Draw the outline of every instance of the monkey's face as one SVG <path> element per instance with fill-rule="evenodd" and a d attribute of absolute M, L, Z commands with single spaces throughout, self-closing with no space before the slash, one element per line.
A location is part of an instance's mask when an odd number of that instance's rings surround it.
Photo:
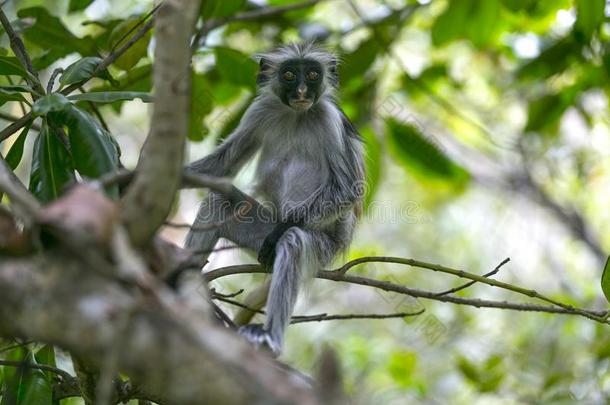
<path fill-rule="evenodd" d="M 288 105 L 297 111 L 307 111 L 319 98 L 322 89 L 323 81 L 323 72 L 322 65 L 317 61 L 306 59 L 292 59 L 281 64 L 277 72 L 280 85 L 278 95 L 284 104 Z"/>

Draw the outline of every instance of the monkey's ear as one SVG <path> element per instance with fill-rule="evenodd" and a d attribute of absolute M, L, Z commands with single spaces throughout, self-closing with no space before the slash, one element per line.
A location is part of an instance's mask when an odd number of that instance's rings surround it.
<path fill-rule="evenodd" d="M 257 85 L 261 85 L 268 81 L 271 78 L 269 77 L 271 70 L 271 66 L 270 61 L 263 57 L 260 59 L 259 66 L 259 71 L 257 77 Z"/>

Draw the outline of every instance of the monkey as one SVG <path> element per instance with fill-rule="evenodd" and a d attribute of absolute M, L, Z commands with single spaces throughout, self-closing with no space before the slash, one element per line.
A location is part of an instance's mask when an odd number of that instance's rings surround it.
<path fill-rule="evenodd" d="M 285 45 L 260 55 L 256 97 L 245 111 L 236 129 L 209 155 L 188 165 L 187 170 L 200 174 L 233 177 L 257 152 L 259 156 L 255 172 L 255 196 L 268 211 L 246 219 L 225 215 L 232 202 L 218 192 L 210 192 L 201 204 L 196 218 L 186 238 L 185 247 L 201 252 L 209 252 L 221 237 L 258 254 L 258 261 L 271 269 L 271 282 L 266 305 L 266 319 L 264 324 L 250 324 L 240 327 L 238 332 L 257 347 L 263 347 L 278 356 L 283 348 L 284 336 L 301 286 L 349 246 L 362 205 L 364 185 L 363 141 L 355 128 L 337 103 L 336 92 L 338 88 L 338 57 L 311 43 Z M 218 223 L 216 227 L 202 230 L 196 228 L 208 223 Z M 204 263 L 208 254 L 200 253 L 199 262 Z"/>

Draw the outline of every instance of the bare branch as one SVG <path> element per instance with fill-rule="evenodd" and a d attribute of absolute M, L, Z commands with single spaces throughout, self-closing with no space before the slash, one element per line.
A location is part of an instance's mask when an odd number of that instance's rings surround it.
<path fill-rule="evenodd" d="M 212 19 L 204 22 L 203 26 L 198 31 L 193 39 L 192 50 L 195 51 L 200 45 L 202 41 L 210 31 L 223 25 L 234 22 L 258 20 L 276 16 L 292 11 L 294 11 L 310 7 L 315 5 L 325 0 L 309 0 L 298 3 L 290 4 L 284 6 L 272 7 L 262 7 L 258 9 L 248 11 L 232 16 L 221 18 Z"/>
<path fill-rule="evenodd" d="M 476 281 L 471 281 L 460 286 L 441 292 L 437 293 L 439 296 L 451 294 L 460 291 L 469 287 L 476 283 Z M 497 266 L 491 271 L 483 275 L 483 277 L 489 277 L 496 274 L 500 269 L 501 267 L 510 261 L 510 258 L 506 258 Z"/>
<path fill-rule="evenodd" d="M 198 12 L 199 2 L 192 0 L 166 0 L 159 9 L 157 17 L 154 78 L 155 98 L 154 108 L 151 120 L 151 129 L 140 155 L 135 177 L 122 200 L 124 223 L 133 242 L 137 247 L 149 243 L 169 212 L 181 179 L 184 150 L 188 128 L 190 92 L 190 39 Z"/>
<path fill-rule="evenodd" d="M 162 306 L 148 295 L 143 295 L 121 282 L 88 270 L 64 251 L 56 249 L 33 257 L 19 258 L 3 257 L 0 261 L 0 329 L 0 335 L 25 337 L 44 342 L 49 342 L 100 364 L 119 338 L 122 343 L 118 348 L 117 367 L 145 392 L 162 399 L 161 403 L 200 404 L 203 397 L 211 403 L 234 404 L 258 402 L 318 404 L 308 383 L 293 373 L 285 371 L 278 363 L 263 353 L 257 351 L 233 332 L 202 317 L 174 295 L 167 306 Z M 120 314 L 131 313 L 130 321 L 125 329 Z"/>
<path fill-rule="evenodd" d="M 5 30 L 9 38 L 11 48 L 29 75 L 26 80 L 37 93 L 41 95 L 46 94 L 38 78 L 37 73 L 34 69 L 30 58 L 20 37 L 14 31 L 4 11 L 0 7 L 0 22 Z M 39 96 L 36 94 L 31 95 L 35 99 Z"/>
<path fill-rule="evenodd" d="M 6 194 L 10 199 L 11 205 L 17 214 L 24 222 L 28 227 L 34 223 L 38 212 L 40 208 L 40 204 L 11 170 L 6 161 L 0 156 L 0 191 Z"/>
<path fill-rule="evenodd" d="M 374 257 L 366 257 L 351 261 L 341 268 L 333 271 L 320 270 L 317 274 L 317 278 L 366 286 L 410 296 L 417 298 L 422 298 L 461 305 L 473 306 L 479 308 L 493 308 L 535 312 L 553 313 L 582 316 L 600 323 L 610 324 L 606 316 L 608 312 L 603 310 L 595 310 L 578 308 L 554 301 L 552 306 L 524 303 L 464 298 L 448 295 L 439 296 L 438 293 L 406 287 L 392 283 L 359 276 L 353 276 L 345 274 L 345 267 L 350 268 L 358 264 L 368 262 L 387 262 L 414 265 L 410 263 L 418 263 L 418 267 L 438 271 L 449 268 L 441 266 L 420 262 L 410 259 Z M 228 266 L 205 273 L 204 277 L 207 282 L 229 275 L 255 273 L 269 273 L 262 266 L 255 264 L 251 265 L 242 265 Z M 471 276 L 481 283 L 481 278 L 487 284 L 547 301 L 551 300 L 532 290 L 528 290 L 505 283 L 496 282 L 477 275 Z M 463 271 L 448 269 L 459 274 L 448 273 L 464 278 L 471 274 Z"/>

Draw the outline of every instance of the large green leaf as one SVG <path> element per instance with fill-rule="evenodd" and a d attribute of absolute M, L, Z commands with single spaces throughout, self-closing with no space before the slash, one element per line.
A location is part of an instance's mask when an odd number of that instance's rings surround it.
<path fill-rule="evenodd" d="M 605 297 L 610 303 L 610 256 L 609 256 L 605 264 L 603 272 L 601 278 L 601 287 Z"/>
<path fill-rule="evenodd" d="M 132 92 L 110 91 L 105 92 L 91 92 L 67 96 L 70 101 L 88 101 L 98 103 L 112 103 L 121 100 L 123 101 L 128 100 L 139 99 L 144 102 L 149 103 L 153 101 L 153 98 L 151 94 L 146 92 Z"/>
<path fill-rule="evenodd" d="M 225 47 L 217 47 L 213 49 L 216 59 L 216 63 L 218 70 L 225 80 L 235 84 L 254 89 L 256 80 L 255 80 L 258 69 L 256 62 L 246 55 L 236 50 Z"/>
<path fill-rule="evenodd" d="M 483 47 L 493 42 L 497 37 L 502 20 L 500 13 L 501 11 L 499 0 L 486 0 L 476 4 L 470 11 L 468 18 L 468 24 L 464 25 L 467 38 L 477 47 Z"/>
<path fill-rule="evenodd" d="M 32 109 L 33 114 L 36 116 L 44 115 L 51 112 L 59 111 L 65 109 L 71 105 L 70 100 L 63 95 L 59 93 L 52 93 L 48 95 L 40 98 L 33 104 Z"/>
<path fill-rule="evenodd" d="M 8 56 L 0 56 L 0 75 L 15 75 L 23 77 L 27 77 L 28 75 L 24 68 L 22 66 L 20 62 L 16 57 Z"/>
<path fill-rule="evenodd" d="M 90 178 L 97 178 L 104 174 L 118 170 L 118 162 L 119 152 L 110 134 L 102 128 L 92 116 L 85 112 L 73 106 L 60 111 L 49 114 L 55 124 L 57 123 L 67 127 L 75 169 L 83 176 Z M 117 192 L 113 189 L 112 194 Z"/>
<path fill-rule="evenodd" d="M 530 101 L 528 108 L 528 120 L 525 128 L 525 132 L 538 132 L 546 128 L 554 128 L 570 104 L 561 94 L 548 94 Z"/>
<path fill-rule="evenodd" d="M 81 11 L 87 8 L 94 0 L 70 0 L 69 5 L 68 12 L 72 13 L 73 12 Z"/>
<path fill-rule="evenodd" d="M 84 57 L 67 67 L 60 77 L 59 82 L 64 85 L 67 85 L 90 79 L 93 75 L 95 70 L 99 64 L 103 60 L 98 57 Z"/>
<path fill-rule="evenodd" d="M 414 125 L 402 123 L 392 119 L 387 122 L 389 131 L 388 136 L 390 143 L 391 151 L 396 159 L 406 168 L 408 172 L 421 180 L 426 181 L 430 179 L 434 179 L 448 181 L 460 186 L 464 185 L 469 179 L 469 175 L 466 170 L 454 162 L 433 142 Z"/>
<path fill-rule="evenodd" d="M 89 37 L 79 38 L 70 32 L 61 21 L 60 19 L 50 14 L 46 8 L 42 7 L 30 7 L 19 10 L 17 14 L 21 19 L 35 19 L 34 23 L 23 31 L 23 35 L 26 40 L 38 46 L 45 51 L 43 56 L 34 60 L 34 67 L 38 69 L 44 68 L 56 60 L 69 54 L 76 52 L 84 56 L 96 55 L 96 48 L 93 39 Z"/>
<path fill-rule="evenodd" d="M 152 36 L 152 32 L 150 29 L 146 34 L 139 39 L 112 64 L 126 71 L 134 67 L 142 58 L 146 56 L 148 45 Z M 113 48 L 117 48 L 126 42 L 140 28 L 134 28 L 139 25 L 143 17 L 144 16 L 135 16 L 127 19 L 116 25 L 112 31 L 109 38 L 110 43 Z"/>
<path fill-rule="evenodd" d="M 202 74 L 192 73 L 191 94 L 191 99 L 189 121 L 189 127 L 188 138 L 192 141 L 198 142 L 203 140 L 208 131 L 206 129 L 204 125 L 204 118 L 212 111 L 214 104 L 214 99 L 211 87 L 207 81 L 205 75 Z"/>
<path fill-rule="evenodd" d="M 31 126 L 31 122 L 26 125 L 17 138 L 6 156 L 6 161 L 13 170 L 18 166 L 22 159 L 25 142 L 30 128 Z"/>
<path fill-rule="evenodd" d="M 4 390 L 0 405 L 9 405 L 52 404 L 53 398 L 51 385 L 41 370 L 24 366 L 25 367 L 6 367 Z M 20 348 L 19 352 L 15 355 L 9 355 L 7 359 L 15 361 L 22 361 L 27 364 L 36 364 L 36 361 L 31 351 Z"/>
<path fill-rule="evenodd" d="M 152 65 L 148 64 L 148 65 L 139 66 L 132 69 L 117 77 L 114 84 L 99 86 L 91 89 L 91 92 L 129 91 L 140 92 L 150 92 L 152 83 Z M 124 100 L 119 100 L 111 104 L 114 109 L 119 112 Z"/>
<path fill-rule="evenodd" d="M 17 101 L 26 102 L 25 98 L 22 94 L 24 86 L 0 86 L 0 106 L 9 101 Z M 31 91 L 31 88 L 28 88 L 28 91 Z"/>
<path fill-rule="evenodd" d="M 359 131 L 364 141 L 365 151 L 366 185 L 367 185 L 364 203 L 366 209 L 373 199 L 381 178 L 381 175 L 383 156 L 380 143 L 372 128 L 369 126 L 363 128 Z"/>
<path fill-rule="evenodd" d="M 205 19 L 216 17 L 225 17 L 230 16 L 234 14 L 242 7 L 246 0 L 208 0 L 203 3 L 201 9 L 201 16 Z"/>
<path fill-rule="evenodd" d="M 494 41 L 497 37 L 502 20 L 500 15 L 501 11 L 501 5 L 499 0 L 485 0 L 483 3 L 475 0 L 451 0 L 447 8 L 435 21 L 431 31 L 431 35 L 434 46 L 444 45 L 456 39 L 467 38 L 477 47 L 483 47 Z"/>
<path fill-rule="evenodd" d="M 468 16 L 473 6 L 475 7 L 479 4 L 474 0 L 453 0 L 448 2 L 448 6 L 445 10 L 435 21 L 431 30 L 431 35 L 432 41 L 435 46 L 440 46 L 459 38 L 465 30 L 468 24 Z"/>
<path fill-rule="evenodd" d="M 32 164 L 29 188 L 40 201 L 45 202 L 51 201 L 61 195 L 66 185 L 74 182 L 75 178 L 72 159 L 65 147 L 56 134 L 51 131 L 46 120 L 45 120 L 34 145 L 34 149 L 32 157 Z"/>
<path fill-rule="evenodd" d="M 590 40 L 591 36 L 597 31 L 604 19 L 605 0 L 575 0 L 576 3 L 577 17 L 574 27 L 574 29 L 578 39 L 585 41 Z"/>
<path fill-rule="evenodd" d="M 576 42 L 572 36 L 568 36 L 550 45 L 542 51 L 538 57 L 530 61 L 521 67 L 517 72 L 517 77 L 520 79 L 539 81 L 561 72 L 572 66 L 575 60 L 581 59 L 580 52 L 581 46 Z"/>
<path fill-rule="evenodd" d="M 36 352 L 34 356 L 37 363 L 51 366 L 56 368 L 56 360 L 54 347 L 50 344 L 45 345 Z M 54 381 L 55 374 L 50 371 L 43 371 L 48 381 L 51 383 Z"/>
<path fill-rule="evenodd" d="M 339 67 L 339 79 L 343 82 L 348 82 L 351 78 L 362 76 L 370 67 L 375 60 L 378 53 L 382 50 L 374 37 L 372 37 L 362 42 L 354 51 L 343 56 L 342 61 Z"/>

